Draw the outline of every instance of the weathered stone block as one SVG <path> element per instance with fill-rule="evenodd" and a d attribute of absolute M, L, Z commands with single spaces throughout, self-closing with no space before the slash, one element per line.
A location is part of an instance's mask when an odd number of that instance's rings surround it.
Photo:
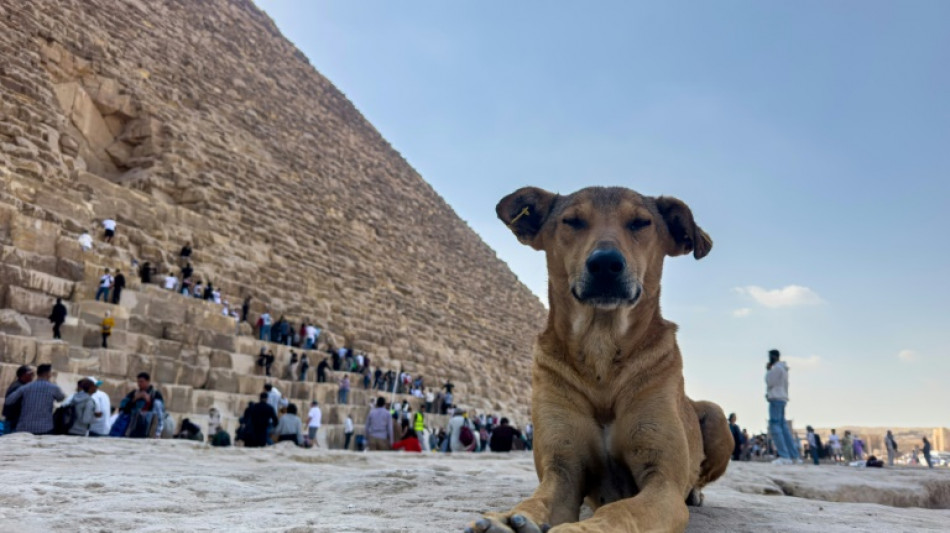
<path fill-rule="evenodd" d="M 174 385 L 158 382 L 156 384 L 162 393 L 166 403 L 166 409 L 178 413 L 189 413 L 193 411 L 192 390 L 191 386 Z"/>
<path fill-rule="evenodd" d="M 116 350 L 108 350 L 98 349 L 99 359 L 100 371 L 104 376 L 126 377 L 130 376 L 129 367 L 129 359 L 127 353 Z"/>
<path fill-rule="evenodd" d="M 32 336 L 32 328 L 28 321 L 19 313 L 11 309 L 0 309 L 0 332 L 11 335 L 28 336 Z"/>
<path fill-rule="evenodd" d="M 54 298 L 45 294 L 15 286 L 9 285 L 5 288 L 4 306 L 18 312 L 26 315 L 39 316 L 49 316 L 55 302 Z"/>
<path fill-rule="evenodd" d="M 178 384 L 181 374 L 182 362 L 162 357 L 155 357 L 153 361 L 153 368 L 152 379 L 157 382 L 165 384 Z"/>
<path fill-rule="evenodd" d="M 26 364 L 34 364 L 36 356 L 36 340 L 33 338 L 0 334 L 0 362 L 19 365 Z"/>
<path fill-rule="evenodd" d="M 13 216 L 11 230 L 11 240 L 14 247 L 27 251 L 48 256 L 56 256 L 56 241 L 59 234 L 59 228 L 55 224 L 23 215 Z"/>
<path fill-rule="evenodd" d="M 211 351 L 210 362 L 210 366 L 213 368 L 221 368 L 232 369 L 232 357 L 230 353 L 218 350 Z"/>
<path fill-rule="evenodd" d="M 211 368 L 205 388 L 217 391 L 233 393 L 239 392 L 239 381 L 238 377 L 233 371 L 225 369 Z"/>

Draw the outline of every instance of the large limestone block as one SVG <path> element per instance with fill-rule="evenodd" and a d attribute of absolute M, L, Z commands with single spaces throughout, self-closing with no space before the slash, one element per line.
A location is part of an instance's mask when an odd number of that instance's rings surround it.
<path fill-rule="evenodd" d="M 153 380 L 165 398 L 166 408 L 171 411 L 181 413 L 187 413 L 193 411 L 192 390 L 191 386 L 175 385 L 159 381 L 155 381 L 154 375 Z"/>
<path fill-rule="evenodd" d="M 178 323 L 186 322 L 186 308 L 185 301 L 168 301 L 152 297 L 147 300 L 147 309 L 146 314 L 149 318 L 157 320 Z"/>
<path fill-rule="evenodd" d="M 161 321 L 153 320 L 134 313 L 130 317 L 128 326 L 130 330 L 155 339 L 156 341 L 161 340 L 164 332 L 164 326 Z"/>
<path fill-rule="evenodd" d="M 67 369 L 70 358 L 70 345 L 59 341 L 37 341 L 36 346 L 36 357 L 33 364 L 53 364 L 57 370 L 68 371 L 72 371 Z M 61 368 L 58 363 L 66 363 Z M 82 354 L 77 354 L 78 359 L 82 357 Z M 81 348 L 76 348 L 81 352 Z"/>
<path fill-rule="evenodd" d="M 263 387 L 265 383 L 270 382 L 274 380 L 261 376 L 237 375 L 238 385 L 238 393 L 251 395 L 258 394 L 263 391 Z"/>
<path fill-rule="evenodd" d="M 128 310 L 120 306 L 101 301 L 89 300 L 84 300 L 79 303 L 79 312 L 80 318 L 89 322 L 99 324 L 104 317 L 107 310 L 115 320 L 115 327 L 118 329 L 127 329 L 128 326 L 129 314 Z"/>
<path fill-rule="evenodd" d="M 55 302 L 54 298 L 42 293 L 10 285 L 5 288 L 4 306 L 23 314 L 42 317 L 44 316 L 48 317 Z"/>
<path fill-rule="evenodd" d="M 52 223 L 23 215 L 17 215 L 12 218 L 11 239 L 13 247 L 42 255 L 56 257 L 56 243 L 59 232 L 59 227 Z"/>
<path fill-rule="evenodd" d="M 289 395 L 291 398 L 299 400 L 309 401 L 313 398 L 314 392 L 314 384 L 306 382 L 293 382 Z"/>
<path fill-rule="evenodd" d="M 230 352 L 235 350 L 235 338 L 232 334 L 222 333 L 203 329 L 197 331 L 197 343 L 203 346 Z"/>
<path fill-rule="evenodd" d="M 36 357 L 36 341 L 34 338 L 9 335 L 0 333 L 0 362 L 20 365 L 25 364 L 33 364 Z"/>
<path fill-rule="evenodd" d="M 198 344 L 199 332 L 190 326 L 182 323 L 164 322 L 164 331 L 163 338 L 174 341 L 186 346 L 194 346 Z"/>
<path fill-rule="evenodd" d="M 252 356 L 241 353 L 231 353 L 232 369 L 241 374 L 251 375 L 261 373 L 263 369 L 256 364 L 258 356 Z M 274 373 L 274 369 L 272 367 L 272 373 Z"/>
<path fill-rule="evenodd" d="M 209 372 L 206 388 L 212 390 L 233 393 L 239 392 L 239 378 L 232 370 L 217 368 L 212 368 Z"/>
<path fill-rule="evenodd" d="M 219 350 L 212 350 L 210 358 L 210 366 L 213 368 L 221 368 L 232 369 L 232 357 L 230 353 Z"/>
<path fill-rule="evenodd" d="M 146 372 L 153 376 L 154 380 L 154 369 L 153 358 L 151 357 L 133 353 L 127 353 L 128 366 L 127 367 L 127 376 L 130 380 L 134 380 L 139 373 Z"/>
<path fill-rule="evenodd" d="M 11 335 L 26 336 L 32 336 L 32 328 L 28 321 L 19 313 L 11 309 L 0 309 L 0 332 Z"/>
<path fill-rule="evenodd" d="M 118 350 L 106 349 L 97 349 L 99 359 L 100 371 L 104 376 L 122 377 L 126 377 L 130 375 L 129 370 L 129 359 L 126 353 Z"/>
<path fill-rule="evenodd" d="M 204 388 L 209 381 L 210 367 L 206 366 L 198 365 L 183 364 L 182 369 L 182 374 L 180 378 L 181 383 L 197 389 Z"/>
<path fill-rule="evenodd" d="M 159 339 L 153 354 L 176 359 L 180 358 L 183 351 L 185 349 L 181 342 L 165 339 Z"/>
<path fill-rule="evenodd" d="M 179 361 L 162 357 L 155 357 L 153 360 L 153 369 L 152 379 L 161 383 L 174 384 L 178 384 L 181 374 L 183 364 Z"/>
<path fill-rule="evenodd" d="M 69 280 L 60 278 L 41 272 L 10 265 L 0 265 L 0 279 L 6 284 L 23 288 L 60 298 L 69 299 L 73 292 L 74 283 Z"/>

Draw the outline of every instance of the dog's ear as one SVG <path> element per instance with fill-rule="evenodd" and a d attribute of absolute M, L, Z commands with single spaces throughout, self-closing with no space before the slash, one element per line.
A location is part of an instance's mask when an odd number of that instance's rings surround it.
<path fill-rule="evenodd" d="M 500 220 L 508 226 L 522 244 L 528 245 L 536 249 L 540 250 L 544 247 L 538 238 L 540 231 L 552 210 L 559 195 L 534 187 L 524 187 L 504 197 L 496 206 L 496 213 Z"/>
<path fill-rule="evenodd" d="M 656 198 L 656 205 L 659 212 L 666 224 L 671 240 L 668 247 L 668 255 L 676 256 L 692 252 L 697 260 L 703 258 L 710 252 L 713 243 L 709 235 L 695 223 L 691 209 L 682 201 L 673 197 L 662 197 Z"/>

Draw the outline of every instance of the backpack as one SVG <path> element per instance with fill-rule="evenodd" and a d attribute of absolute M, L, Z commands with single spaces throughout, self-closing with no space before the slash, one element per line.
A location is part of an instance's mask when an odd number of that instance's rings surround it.
<path fill-rule="evenodd" d="M 55 410 L 53 416 L 54 428 L 53 433 L 56 435 L 66 435 L 75 422 L 77 417 L 76 407 L 72 404 L 65 404 L 67 405 L 62 405 Z"/>
<path fill-rule="evenodd" d="M 473 432 L 467 424 L 463 424 L 460 429 L 459 434 L 459 441 L 463 446 L 467 447 L 471 445 L 475 442 L 475 437 Z"/>
<path fill-rule="evenodd" d="M 110 437 L 124 437 L 132 417 L 127 413 L 121 413 L 112 425 L 109 434 Z"/>

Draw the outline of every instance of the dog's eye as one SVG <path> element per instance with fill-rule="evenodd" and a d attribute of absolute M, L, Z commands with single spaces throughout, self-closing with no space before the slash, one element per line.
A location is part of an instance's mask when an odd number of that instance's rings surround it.
<path fill-rule="evenodd" d="M 561 222 L 567 225 L 576 230 L 583 229 L 587 227 L 587 223 L 583 220 L 579 218 L 575 217 L 566 217 Z"/>
<path fill-rule="evenodd" d="M 636 219 L 628 223 L 627 227 L 632 231 L 637 231 L 650 225 L 651 221 L 648 219 Z"/>

